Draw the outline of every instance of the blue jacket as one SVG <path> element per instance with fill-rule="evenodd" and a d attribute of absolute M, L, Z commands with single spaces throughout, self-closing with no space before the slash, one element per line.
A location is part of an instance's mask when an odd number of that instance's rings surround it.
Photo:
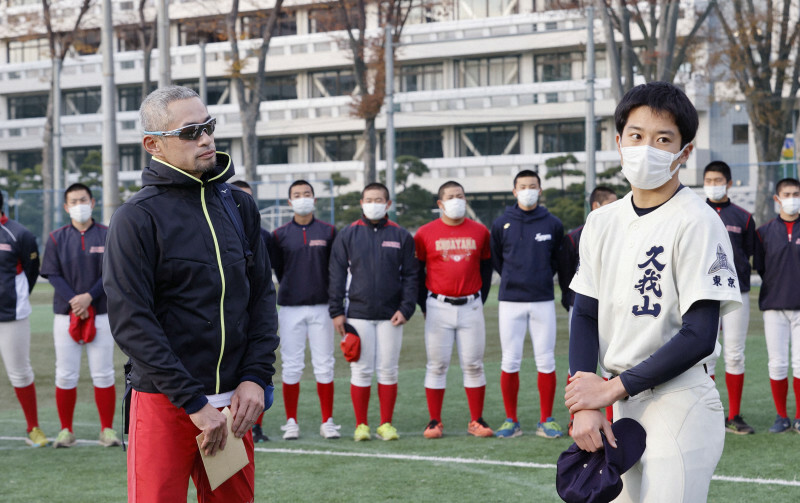
<path fill-rule="evenodd" d="M 70 224 L 51 232 L 45 248 L 40 274 L 49 280 L 54 287 L 53 308 L 55 314 L 69 314 L 71 310 L 69 300 L 77 294 L 88 293 L 92 296 L 92 301 L 96 314 L 107 314 L 107 302 L 102 283 L 102 265 L 108 228 L 104 225 L 94 222 L 87 230 L 82 232 Z"/>
<path fill-rule="evenodd" d="M 137 391 L 163 394 L 177 407 L 182 407 L 190 414 L 199 410 L 207 403 L 206 395 L 233 391 L 242 381 L 252 381 L 264 387 L 271 382 L 278 343 L 274 288 L 266 273 L 265 247 L 260 234 L 260 217 L 254 199 L 236 187 L 226 185 L 219 190 L 231 190 L 243 222 L 245 234 L 253 255 L 251 261 L 245 258 L 243 243 L 216 187 L 234 174 L 229 155 L 218 152 L 216 166 L 199 179 L 154 158 L 142 174 L 143 188 L 116 211 L 111 222 L 104 261 L 103 280 L 108 299 L 109 318 L 114 339 L 132 362 L 131 383 Z"/>
<path fill-rule="evenodd" d="M 334 226 L 314 218 L 310 224 L 304 226 L 296 223 L 294 219 L 274 231 L 273 236 L 273 259 L 272 266 L 280 283 L 278 294 L 278 305 L 285 306 L 317 305 L 328 304 L 329 257 L 336 234 Z"/>
<path fill-rule="evenodd" d="M 768 310 L 800 310 L 800 297 L 798 285 L 800 285 L 800 219 L 795 220 L 791 226 L 791 239 L 789 239 L 786 222 L 778 217 L 758 228 L 753 265 L 763 280 L 759 295 L 759 309 L 763 311 Z"/>
<path fill-rule="evenodd" d="M 414 314 L 417 291 L 418 262 L 415 257 L 414 241 L 409 232 L 386 218 L 375 224 L 363 217 L 341 231 L 335 239 L 330 260 L 329 301 L 329 311 L 332 318 L 345 314 L 349 318 L 372 320 L 388 320 L 399 310 L 407 320 Z M 345 296 L 348 304 L 345 310 Z M 348 283 L 348 271 L 351 276 Z"/>
<path fill-rule="evenodd" d="M 501 277 L 498 299 L 502 301 L 521 302 L 540 302 L 554 299 L 554 288 L 553 277 L 558 270 L 559 252 L 564 234 L 563 226 L 560 220 L 540 205 L 530 211 L 524 211 L 516 204 L 507 208 L 504 214 L 493 223 L 491 231 L 491 242 L 493 266 Z"/>
<path fill-rule="evenodd" d="M 742 208 L 728 201 L 724 203 L 713 203 L 707 199 L 707 203 L 719 214 L 728 231 L 733 250 L 735 267 L 739 281 L 741 293 L 750 292 L 750 277 L 751 273 L 750 258 L 754 253 L 756 239 L 756 224 L 751 214 Z"/>
<path fill-rule="evenodd" d="M 28 296 L 34 287 L 38 276 L 40 263 L 37 244 L 34 235 L 18 222 L 9 219 L 4 214 L 0 214 L 0 293 L 0 322 L 13 321 L 27 317 L 31 310 Z"/>

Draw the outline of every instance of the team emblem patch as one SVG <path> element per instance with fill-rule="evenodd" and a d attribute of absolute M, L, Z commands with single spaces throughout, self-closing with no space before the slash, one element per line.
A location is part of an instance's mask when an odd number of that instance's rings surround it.
<path fill-rule="evenodd" d="M 105 246 L 91 246 L 89 252 L 92 253 L 104 253 Z"/>
<path fill-rule="evenodd" d="M 318 239 L 314 239 L 309 241 L 309 246 L 313 247 L 316 246 L 326 246 L 327 244 L 326 240 Z"/>
<path fill-rule="evenodd" d="M 716 254 L 716 259 L 709 269 L 707 273 L 710 275 L 722 270 L 726 270 L 730 272 L 733 272 L 729 265 L 727 257 L 721 245 L 722 244 L 718 244 Z"/>
<path fill-rule="evenodd" d="M 534 240 L 538 242 L 547 241 L 552 239 L 552 235 L 550 234 L 546 234 L 536 233 Z"/>
<path fill-rule="evenodd" d="M 633 288 L 642 296 L 642 305 L 633 305 L 631 311 L 634 316 L 640 316 L 647 315 L 657 318 L 661 312 L 661 304 L 657 301 L 661 299 L 663 293 L 660 284 L 661 274 L 667 264 L 659 262 L 658 256 L 664 252 L 664 247 L 653 245 L 644 255 L 648 258 L 642 263 L 636 265 L 642 272 L 642 277 L 635 284 Z"/>
<path fill-rule="evenodd" d="M 401 243 L 397 241 L 383 241 L 382 243 L 382 247 L 394 248 L 399 249 L 401 248 Z"/>
<path fill-rule="evenodd" d="M 6 243 L 0 243 L 0 251 L 6 251 L 10 252 L 12 251 L 12 247 L 10 244 Z"/>

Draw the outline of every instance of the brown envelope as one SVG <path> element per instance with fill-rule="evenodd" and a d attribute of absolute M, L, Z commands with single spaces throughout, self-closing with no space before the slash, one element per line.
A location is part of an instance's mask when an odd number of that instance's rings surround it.
<path fill-rule="evenodd" d="M 214 490 L 249 463 L 243 440 L 235 437 L 232 431 L 232 424 L 233 420 L 232 415 L 228 407 L 225 407 L 222 412 L 226 415 L 228 434 L 225 449 L 212 456 L 207 456 L 201 449 L 200 452 L 210 485 L 211 490 Z M 201 433 L 196 438 L 198 447 L 202 444 L 203 434 Z"/>

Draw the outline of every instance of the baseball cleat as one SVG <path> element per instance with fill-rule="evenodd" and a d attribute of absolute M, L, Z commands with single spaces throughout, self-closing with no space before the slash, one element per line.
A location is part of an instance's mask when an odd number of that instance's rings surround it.
<path fill-rule="evenodd" d="M 25 439 L 25 442 L 29 445 L 33 447 L 41 447 L 46 446 L 49 442 L 48 440 L 40 428 L 38 426 L 33 428 L 28 434 L 28 438 Z"/>
<path fill-rule="evenodd" d="M 105 447 L 118 446 L 123 445 L 117 434 L 116 431 L 110 428 L 103 428 L 99 435 L 99 444 Z"/>
<path fill-rule="evenodd" d="M 754 428 L 747 424 L 740 415 L 736 415 L 731 419 L 725 419 L 725 425 L 726 431 L 734 434 L 743 435 L 750 434 L 754 434 L 755 432 Z"/>
<path fill-rule="evenodd" d="M 258 424 L 254 424 L 252 428 L 252 435 L 254 443 L 270 441 L 269 440 L 268 436 L 263 433 L 262 426 Z"/>
<path fill-rule="evenodd" d="M 332 417 L 320 425 L 320 429 L 319 431 L 321 436 L 326 439 L 336 439 L 340 438 L 339 430 L 341 426 L 334 423 Z"/>
<path fill-rule="evenodd" d="M 361 441 L 366 441 L 371 439 L 370 430 L 369 426 L 366 424 L 359 424 L 355 430 L 354 435 L 354 441 L 358 442 Z"/>
<path fill-rule="evenodd" d="M 545 422 L 539 422 L 537 426 L 537 430 L 536 435 L 545 438 L 559 438 L 563 436 L 562 430 L 559 424 L 555 422 L 552 417 L 548 417 Z"/>
<path fill-rule="evenodd" d="M 519 422 L 514 421 L 510 418 L 507 418 L 500 428 L 496 431 L 495 435 L 499 438 L 510 438 L 517 437 L 522 435 L 522 431 Z"/>
<path fill-rule="evenodd" d="M 786 431 L 790 429 L 792 425 L 788 417 L 782 417 L 779 415 L 777 415 L 773 426 L 769 428 L 769 433 L 781 433 Z"/>
<path fill-rule="evenodd" d="M 284 431 L 283 438 L 285 440 L 295 440 L 299 438 L 299 426 L 294 418 L 289 418 L 284 426 L 281 426 L 281 430 Z"/>
<path fill-rule="evenodd" d="M 385 441 L 398 440 L 399 438 L 396 428 L 392 426 L 392 424 L 387 422 L 379 426 L 376 431 L 376 437 L 380 439 Z"/>
<path fill-rule="evenodd" d="M 485 421 L 481 417 L 476 420 L 469 423 L 468 428 L 468 434 L 478 437 L 490 437 L 494 436 L 494 433 Z"/>
<path fill-rule="evenodd" d="M 441 438 L 443 435 L 443 425 L 441 422 L 434 419 L 429 422 L 425 429 L 423 433 L 424 437 L 428 439 L 432 439 Z"/>
<path fill-rule="evenodd" d="M 796 418 L 793 423 L 792 428 L 795 432 L 800 433 L 800 418 Z"/>
<path fill-rule="evenodd" d="M 75 435 L 66 428 L 63 428 L 59 433 L 56 439 L 53 443 L 53 448 L 65 448 L 70 447 L 76 444 L 76 439 Z"/>

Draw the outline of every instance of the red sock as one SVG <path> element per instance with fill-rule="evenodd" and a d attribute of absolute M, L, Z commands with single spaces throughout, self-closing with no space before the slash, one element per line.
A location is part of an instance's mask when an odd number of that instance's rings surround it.
<path fill-rule="evenodd" d="M 471 421 L 475 421 L 481 417 L 483 412 L 485 392 L 485 385 L 478 387 L 465 387 L 471 417 Z"/>
<path fill-rule="evenodd" d="M 517 416 L 518 393 L 519 387 L 519 373 L 517 372 L 511 373 L 501 372 L 501 387 L 506 416 L 516 422 L 518 421 Z"/>
<path fill-rule="evenodd" d="M 116 395 L 115 388 L 113 385 L 105 388 L 94 387 L 95 400 L 99 416 L 102 429 L 109 428 L 113 428 L 113 422 L 116 403 Z"/>
<path fill-rule="evenodd" d="M 441 415 L 443 400 L 445 389 L 434 389 L 425 387 L 426 394 L 426 398 L 429 411 L 430 419 L 441 422 Z"/>
<path fill-rule="evenodd" d="M 260 426 L 262 425 L 263 415 L 264 413 L 262 412 L 259 416 L 256 422 L 256 425 Z"/>
<path fill-rule="evenodd" d="M 613 406 L 610 405 L 605 408 L 605 413 L 607 421 L 608 421 L 613 424 Z M 604 377 L 604 381 L 608 381 L 608 379 Z"/>
<path fill-rule="evenodd" d="M 61 424 L 61 429 L 67 429 L 72 432 L 73 430 L 73 420 L 74 410 L 76 402 L 77 392 L 77 388 L 67 389 L 56 387 L 56 401 L 58 413 Z"/>
<path fill-rule="evenodd" d="M 363 387 L 357 386 L 351 384 L 351 398 L 353 405 L 355 416 L 357 426 L 361 424 L 368 424 L 367 419 L 371 388 L 370 386 Z"/>
<path fill-rule="evenodd" d="M 555 371 L 550 373 L 538 373 L 538 388 L 540 396 L 540 422 L 546 422 L 548 418 L 552 417 L 552 412 L 555 394 L 556 382 L 556 374 Z"/>
<path fill-rule="evenodd" d="M 287 421 L 290 419 L 296 419 L 300 388 L 300 383 L 290 384 L 284 382 L 282 385 L 282 390 L 286 415 Z"/>
<path fill-rule="evenodd" d="M 788 393 L 788 377 L 781 380 L 776 380 L 770 379 L 770 382 L 773 398 L 778 416 L 785 418 L 788 417 L 787 410 L 787 405 L 786 405 Z"/>
<path fill-rule="evenodd" d="M 321 383 L 317 382 L 317 391 L 320 403 L 322 422 L 326 421 L 332 417 L 333 408 L 334 386 L 334 382 L 332 381 L 328 383 Z"/>
<path fill-rule="evenodd" d="M 796 411 L 795 418 L 800 419 L 800 378 L 794 377 L 793 380 L 793 387 L 795 396 L 796 404 Z"/>
<path fill-rule="evenodd" d="M 29 386 L 23 387 L 15 387 L 15 392 L 24 414 L 27 424 L 27 432 L 30 432 L 33 428 L 38 426 L 37 402 L 36 397 L 35 384 L 31 383 Z"/>
<path fill-rule="evenodd" d="M 393 418 L 393 413 L 397 396 L 398 387 L 397 383 L 393 384 L 382 384 L 378 383 L 378 393 L 380 404 L 380 408 L 381 424 L 387 423 L 391 423 Z"/>
<path fill-rule="evenodd" d="M 744 374 L 731 374 L 726 372 L 725 375 L 726 386 L 728 391 L 729 409 L 729 414 L 728 419 L 732 420 L 735 416 L 740 414 L 741 399 L 743 390 Z"/>

